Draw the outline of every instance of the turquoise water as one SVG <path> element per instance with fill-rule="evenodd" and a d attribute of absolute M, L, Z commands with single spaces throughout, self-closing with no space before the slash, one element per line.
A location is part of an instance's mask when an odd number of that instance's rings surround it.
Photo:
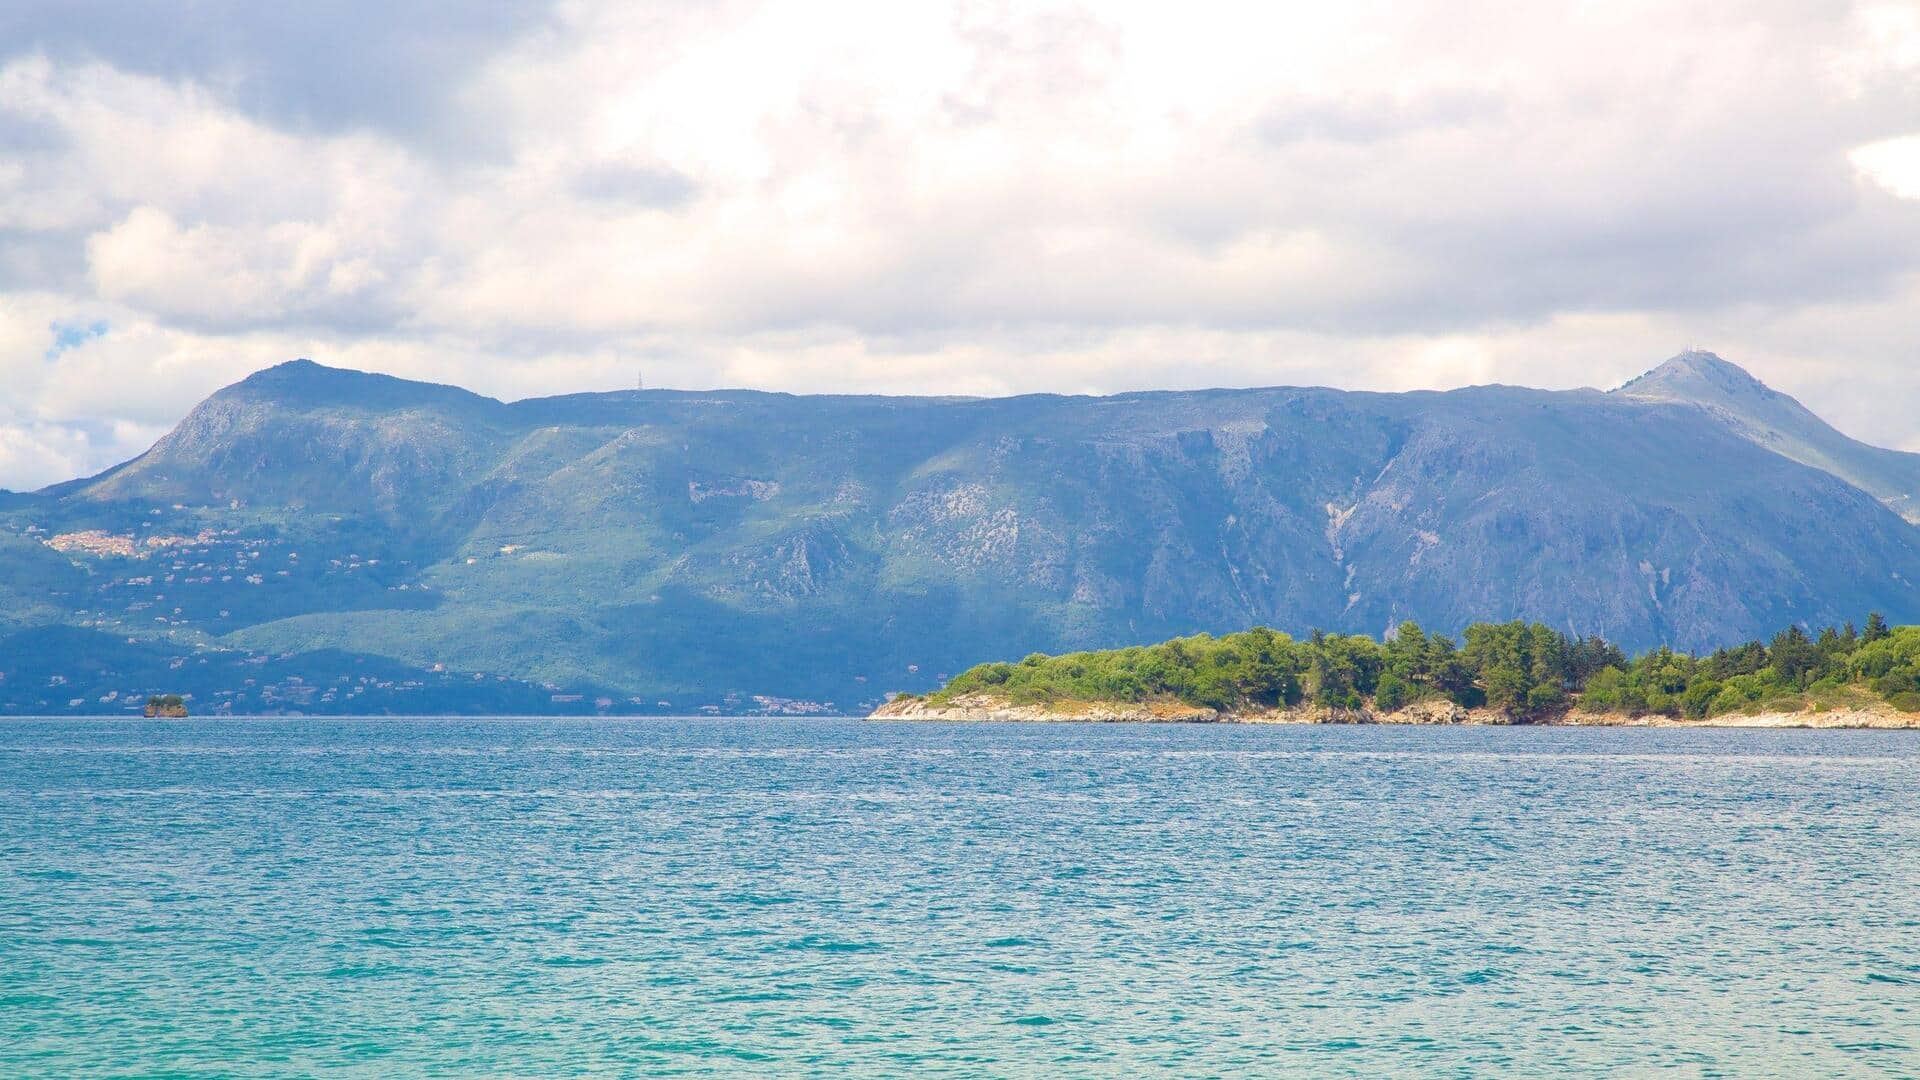
<path fill-rule="evenodd" d="M 1288 1075 L 1920 1075 L 1920 733 L 874 724 L 832 721 L 262 721 L 0 721 L 0 1074 L 489 1075 L 643 1074 Z"/>

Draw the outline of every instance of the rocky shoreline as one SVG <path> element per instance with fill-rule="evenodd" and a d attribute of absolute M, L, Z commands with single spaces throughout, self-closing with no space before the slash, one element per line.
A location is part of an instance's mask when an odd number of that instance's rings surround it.
<path fill-rule="evenodd" d="M 1047 705 L 1021 705 L 986 695 L 965 695 L 936 706 L 919 697 L 903 696 L 878 707 L 868 718 L 872 720 L 947 722 L 1110 723 L 1363 724 L 1425 726 L 1515 726 L 1511 719 L 1495 710 L 1466 708 L 1449 702 L 1421 702 L 1396 711 L 1334 709 L 1305 705 L 1249 712 L 1223 711 L 1177 702 L 1118 703 L 1112 702 L 1057 702 Z M 1523 726 L 1881 729 L 1920 729 L 1920 715 L 1884 707 L 1726 715 L 1698 721 L 1655 715 L 1569 712 Z"/>

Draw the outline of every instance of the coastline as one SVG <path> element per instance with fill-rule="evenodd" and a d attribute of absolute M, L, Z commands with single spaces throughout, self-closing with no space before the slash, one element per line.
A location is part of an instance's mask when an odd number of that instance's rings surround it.
<path fill-rule="evenodd" d="M 866 718 L 875 721 L 1001 723 L 1185 723 L 1434 726 L 1628 727 L 1920 730 L 1920 713 L 1901 712 L 1888 707 L 1847 707 L 1816 711 L 1729 714 L 1698 720 L 1659 715 L 1567 712 L 1545 719 L 1518 723 L 1494 709 L 1469 709 L 1447 702 L 1421 702 L 1396 711 L 1380 712 L 1367 708 L 1348 710 L 1306 705 L 1251 711 L 1218 710 L 1179 702 L 1132 703 L 1065 701 L 1041 705 L 1020 705 L 1001 698 L 978 694 L 961 696 L 944 705 L 933 705 L 920 698 L 903 696 L 881 706 Z"/>

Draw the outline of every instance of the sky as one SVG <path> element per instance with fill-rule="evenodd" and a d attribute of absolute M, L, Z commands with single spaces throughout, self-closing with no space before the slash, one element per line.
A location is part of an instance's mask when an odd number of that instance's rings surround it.
<path fill-rule="evenodd" d="M 1295 384 L 1390 390 L 1496 383 L 1610 387 L 1690 345 L 1717 351 L 1869 442 L 1920 448 L 1920 2 L 1307 3 L 560 2 L 131 3 L 10 0 L 0 14 L 0 488 L 26 489 L 98 470 L 142 451 L 204 396 L 258 368 L 294 357 L 458 384 L 505 399 L 634 385 L 848 392 L 996 394 Z"/>

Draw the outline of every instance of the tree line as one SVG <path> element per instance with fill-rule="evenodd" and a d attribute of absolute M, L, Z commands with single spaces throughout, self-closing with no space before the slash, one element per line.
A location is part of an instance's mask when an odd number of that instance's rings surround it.
<path fill-rule="evenodd" d="M 1302 640 L 1265 627 L 1219 636 L 1201 634 L 1152 645 L 1050 656 L 1036 653 L 1016 663 L 987 663 L 965 671 L 929 698 L 936 703 L 971 693 L 988 693 L 1022 705 L 1067 701 L 1140 702 L 1168 699 L 1221 710 L 1272 708 L 1308 703 L 1335 709 L 1393 711 L 1428 700 L 1496 710 L 1519 722 L 1570 710 L 1700 718 L 1733 713 L 1879 700 L 1906 711 L 1920 711 L 1920 627 L 1890 627 L 1876 612 L 1863 625 L 1825 628 L 1813 634 L 1793 625 L 1772 636 L 1698 657 L 1663 647 L 1632 657 L 1600 636 L 1572 636 L 1536 622 L 1475 623 L 1457 641 L 1406 621 L 1383 639 L 1317 632 Z"/>

